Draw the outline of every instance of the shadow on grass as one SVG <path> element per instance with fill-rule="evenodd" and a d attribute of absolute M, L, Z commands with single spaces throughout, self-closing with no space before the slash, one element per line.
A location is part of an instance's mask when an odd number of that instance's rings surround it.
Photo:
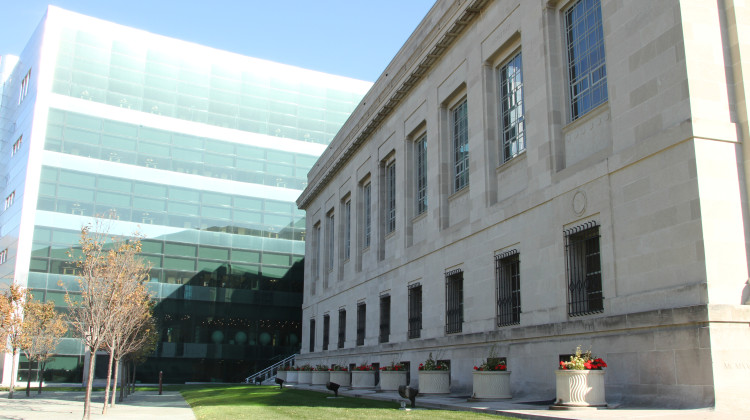
<path fill-rule="evenodd" d="M 285 388 L 281 390 L 274 386 L 227 386 L 223 387 L 194 390 L 182 389 L 181 393 L 192 408 L 215 406 L 266 406 L 348 408 L 392 409 L 400 407 L 397 403 L 348 397 L 327 398 L 334 395 L 320 392 Z"/>

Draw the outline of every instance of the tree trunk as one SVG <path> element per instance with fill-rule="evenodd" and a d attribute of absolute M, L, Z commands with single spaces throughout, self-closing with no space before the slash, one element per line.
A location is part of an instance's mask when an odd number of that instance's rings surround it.
<path fill-rule="evenodd" d="M 110 394 L 111 377 L 112 371 L 112 367 L 114 356 L 113 351 L 110 351 L 108 365 L 106 385 L 104 391 L 104 402 L 102 412 L 102 414 L 106 414 L 107 409 L 108 405 L 108 401 Z"/>
<path fill-rule="evenodd" d="M 127 382 L 127 371 L 128 373 L 127 365 L 128 364 L 124 363 L 123 364 L 124 371 L 121 377 L 120 390 L 119 398 L 119 402 L 123 402 L 125 394 L 125 386 Z"/>
<path fill-rule="evenodd" d="M 115 399 L 117 388 L 117 382 L 119 375 L 119 360 L 115 360 L 114 371 L 114 375 L 112 387 L 112 391 L 110 399 L 110 407 L 114 406 L 115 404 Z"/>
<path fill-rule="evenodd" d="M 39 380 L 38 391 L 38 395 L 41 395 L 44 377 L 43 376 L 45 370 L 46 364 L 46 362 L 40 362 L 39 368 L 39 372 L 38 376 Z"/>
<path fill-rule="evenodd" d="M 15 384 L 16 376 L 17 357 L 18 353 L 18 349 L 14 348 L 12 352 L 11 376 L 10 382 L 8 398 L 11 399 L 13 398 Z"/>
<path fill-rule="evenodd" d="M 90 419 L 90 415 L 91 397 L 94 375 L 95 362 L 96 354 L 96 350 L 89 350 L 90 355 L 88 377 L 84 401 L 84 408 L 83 419 L 86 420 Z"/>
<path fill-rule="evenodd" d="M 31 360 L 28 360 L 27 378 L 26 395 L 27 398 L 30 397 L 30 386 L 31 380 L 32 364 Z"/>

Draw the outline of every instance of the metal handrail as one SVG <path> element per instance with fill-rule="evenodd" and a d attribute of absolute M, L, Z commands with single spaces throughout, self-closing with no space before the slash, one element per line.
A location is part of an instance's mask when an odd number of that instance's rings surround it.
<path fill-rule="evenodd" d="M 245 383 L 249 383 L 262 382 L 268 379 L 274 378 L 279 367 L 284 366 L 293 366 L 295 359 L 298 354 L 295 353 L 282 359 L 281 361 L 277 362 L 266 368 L 249 376 L 245 379 Z"/>

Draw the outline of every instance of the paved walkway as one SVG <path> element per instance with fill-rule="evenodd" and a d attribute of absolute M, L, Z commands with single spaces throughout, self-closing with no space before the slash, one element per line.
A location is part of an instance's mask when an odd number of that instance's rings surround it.
<path fill-rule="evenodd" d="M 712 409 L 656 409 L 619 406 L 607 409 L 550 410 L 548 404 L 536 403 L 530 404 L 511 399 L 507 400 L 486 402 L 468 402 L 466 396 L 459 396 L 450 394 L 443 396 L 418 396 L 416 400 L 417 408 L 429 408 L 478 412 L 503 415 L 525 419 L 544 420 L 576 419 L 584 420 L 613 419 L 660 420 L 701 420 L 750 419 L 750 408 L 740 412 L 730 411 L 716 411 Z M 342 389 L 339 390 L 339 395 L 400 402 L 405 400 L 399 396 L 397 392 L 383 392 L 371 390 Z M 322 386 L 300 385 L 291 384 L 285 386 L 331 393 Z M 411 406 L 407 400 L 406 407 Z"/>
<path fill-rule="evenodd" d="M 166 391 L 160 396 L 157 391 L 138 391 L 127 398 L 121 403 L 109 408 L 106 415 L 100 414 L 103 407 L 103 391 L 92 393 L 91 419 L 126 420 L 152 420 L 168 418 L 170 420 L 196 420 L 193 411 L 177 391 Z M 82 419 L 84 392 L 55 391 L 43 391 L 42 395 L 37 395 L 34 388 L 30 398 L 25 397 L 25 388 L 14 393 L 14 399 L 7 399 L 8 392 L 0 392 L 0 420 L 27 420 L 77 420 Z"/>

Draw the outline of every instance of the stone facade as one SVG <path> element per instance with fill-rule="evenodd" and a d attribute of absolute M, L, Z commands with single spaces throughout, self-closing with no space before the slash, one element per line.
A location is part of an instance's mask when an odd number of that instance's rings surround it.
<path fill-rule="evenodd" d="M 302 363 L 371 363 L 410 362 L 412 382 L 427 355 L 450 362 L 452 392 L 470 393 L 472 368 L 491 353 L 507 359 L 514 398 L 554 399 L 556 365 L 579 344 L 609 362 L 605 382 L 608 401 L 660 406 L 729 408 L 747 401 L 743 392 L 750 384 L 750 357 L 747 196 L 748 89 L 742 80 L 750 53 L 749 10 L 741 1 L 600 1 L 604 66 L 583 76 L 569 64 L 580 52 L 567 38 L 569 11 L 593 2 L 479 0 L 460 2 L 438 0 L 308 175 L 309 185 L 297 201 L 312 228 L 306 243 Z M 523 143 L 506 159 L 500 74 L 520 51 L 522 55 Z M 593 104 L 571 101 L 570 74 L 598 86 L 605 71 L 604 99 Z M 504 257 L 517 258 L 520 309 L 501 302 L 508 279 Z M 454 111 L 466 100 L 468 148 L 457 147 L 459 125 Z M 468 151 L 468 185 L 455 192 L 461 157 Z M 426 137 L 426 177 L 420 178 L 420 138 Z M 426 180 L 427 209 L 420 214 L 419 192 Z M 421 306 L 410 299 L 410 286 L 421 285 Z M 585 245 L 575 245 L 579 234 L 590 234 Z M 339 328 L 340 310 L 346 310 L 344 329 Z M 513 315 L 501 320 L 500 313 L 507 308 Z"/>

